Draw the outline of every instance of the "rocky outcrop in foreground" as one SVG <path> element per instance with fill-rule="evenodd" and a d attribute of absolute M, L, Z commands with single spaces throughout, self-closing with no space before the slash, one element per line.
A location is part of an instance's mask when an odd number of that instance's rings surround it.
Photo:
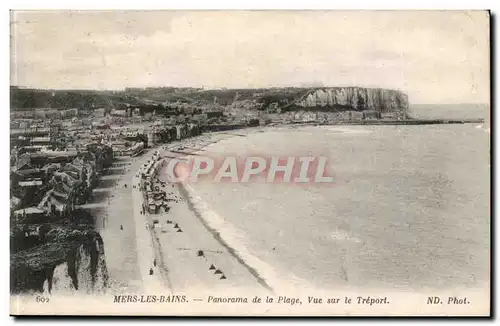
<path fill-rule="evenodd" d="M 400 91 L 387 89 L 373 88 L 347 87 L 336 87 L 334 88 L 323 88 L 312 90 L 308 92 L 295 102 L 295 106 L 302 108 L 319 108 L 335 110 L 373 110 L 381 112 L 407 112 L 409 107 L 408 95 Z"/>
<path fill-rule="evenodd" d="M 42 244 L 16 253 L 11 255 L 11 293 L 42 292 L 54 294 L 61 292 L 99 293 L 105 291 L 108 280 L 108 275 L 105 260 L 103 241 L 101 237 L 96 231 L 89 229 L 75 229 L 59 227 L 51 230 L 44 234 Z"/>

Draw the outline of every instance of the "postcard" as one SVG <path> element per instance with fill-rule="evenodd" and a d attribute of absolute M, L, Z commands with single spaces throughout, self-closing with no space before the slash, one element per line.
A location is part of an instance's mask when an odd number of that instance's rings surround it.
<path fill-rule="evenodd" d="M 75 11 L 11 10 L 10 167 L 10 307 L 11 315 L 176 316 L 489 316 L 491 275 L 490 54 L 490 15 L 489 11 L 173 11 Z"/>

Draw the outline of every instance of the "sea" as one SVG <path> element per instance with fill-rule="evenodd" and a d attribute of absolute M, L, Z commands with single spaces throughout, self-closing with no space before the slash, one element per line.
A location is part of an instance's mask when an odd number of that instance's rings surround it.
<path fill-rule="evenodd" d="M 191 185 L 196 194 L 206 202 L 207 206 L 228 224 L 228 229 L 234 229 L 244 250 L 264 263 L 260 272 L 266 276 L 265 266 L 270 266 L 281 281 L 303 280 L 315 287 L 328 290 L 342 287 L 413 290 L 461 287 L 471 288 L 488 286 L 490 277 L 490 142 L 488 105 L 431 105 L 413 106 L 410 111 L 415 118 L 486 118 L 486 124 L 391 126 L 308 126 L 296 128 L 276 128 L 242 137 L 233 137 L 208 146 L 205 153 L 216 155 L 236 154 L 241 156 L 259 153 L 263 155 L 301 155 L 306 153 L 328 157 L 328 168 L 336 180 L 330 185 L 302 185 L 255 183 L 215 183 L 207 180 Z"/>

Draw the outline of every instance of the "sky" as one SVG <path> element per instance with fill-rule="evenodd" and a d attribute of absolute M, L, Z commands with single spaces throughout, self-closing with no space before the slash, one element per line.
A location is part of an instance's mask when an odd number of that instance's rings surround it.
<path fill-rule="evenodd" d="M 11 85 L 56 89 L 122 89 L 126 87 L 155 87 L 166 86 L 220 88 L 241 88 L 307 86 L 354 86 L 398 89 L 407 93 L 411 103 L 489 103 L 489 15 L 484 11 L 199 11 L 16 11 L 11 14 Z"/>

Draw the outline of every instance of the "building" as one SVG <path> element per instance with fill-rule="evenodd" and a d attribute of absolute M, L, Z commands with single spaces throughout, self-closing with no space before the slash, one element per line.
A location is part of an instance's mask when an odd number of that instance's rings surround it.
<path fill-rule="evenodd" d="M 73 118 L 78 116 L 78 109 L 74 108 L 73 109 L 69 109 L 63 110 L 59 112 L 61 118 L 64 119 L 68 119 Z"/>
<path fill-rule="evenodd" d="M 61 110 L 57 109 L 49 108 L 35 108 L 37 109 L 33 109 L 34 113 L 34 117 L 40 119 L 50 118 L 54 118 L 56 119 L 61 117 Z"/>
<path fill-rule="evenodd" d="M 294 119 L 295 121 L 308 122 L 316 121 L 318 118 L 318 114 L 315 112 L 296 112 L 294 115 Z"/>
<path fill-rule="evenodd" d="M 381 113 L 381 117 L 382 119 L 393 120 L 402 120 L 406 118 L 406 113 L 401 111 L 396 111 L 398 112 L 391 112 Z"/>
<path fill-rule="evenodd" d="M 136 143 L 127 149 L 127 154 L 132 157 L 138 156 L 139 155 L 143 153 L 144 149 L 144 143 L 142 142 L 136 142 Z"/>
<path fill-rule="evenodd" d="M 50 137 L 35 137 L 31 139 L 31 144 L 34 146 L 46 146 L 50 145 L 51 141 Z"/>
<path fill-rule="evenodd" d="M 29 128 L 28 127 L 29 125 L 27 121 L 21 121 L 23 122 L 19 122 L 18 127 L 18 128 L 23 129 Z"/>
<path fill-rule="evenodd" d="M 163 126 L 167 124 L 167 119 L 163 118 L 162 118 L 155 120 L 153 124 L 153 126 L 158 127 L 159 127 Z"/>
<path fill-rule="evenodd" d="M 104 117 L 105 115 L 105 109 L 103 108 L 98 108 L 100 109 L 95 109 L 93 112 L 94 117 Z"/>
<path fill-rule="evenodd" d="M 128 113 L 126 109 L 114 109 L 112 110 L 111 111 L 111 115 L 114 116 L 123 117 L 127 117 L 128 115 Z"/>
<path fill-rule="evenodd" d="M 37 207 L 30 207 L 26 208 L 20 209 L 14 212 L 14 216 L 17 220 L 25 222 L 34 222 L 41 221 L 46 215 L 46 211 L 43 210 Z"/>
<path fill-rule="evenodd" d="M 46 165 L 52 163 L 68 163 L 77 157 L 78 153 L 77 152 L 63 151 L 40 151 L 42 152 L 29 153 L 23 154 L 22 157 L 26 156 L 29 157 L 29 165 L 35 168 L 41 168 Z M 23 158 L 25 161 L 27 160 Z"/>
<path fill-rule="evenodd" d="M 369 119 L 381 119 L 381 113 L 379 111 L 371 110 L 366 110 L 368 111 L 363 111 L 363 118 L 364 120 Z"/>
<path fill-rule="evenodd" d="M 187 115 L 194 115 L 196 112 L 196 108 L 194 107 L 184 107 L 182 110 L 183 113 Z"/>
<path fill-rule="evenodd" d="M 18 185 L 21 187 L 37 187 L 43 185 L 43 181 L 40 179 L 32 179 L 34 180 L 20 181 L 19 180 Z"/>
<path fill-rule="evenodd" d="M 108 124 L 104 122 L 99 122 L 95 121 L 93 122 L 92 123 L 92 127 L 94 127 L 94 128 L 102 130 L 103 129 L 110 129 L 110 128 L 109 124 Z"/>
<path fill-rule="evenodd" d="M 143 153 L 144 149 L 144 143 L 142 142 L 137 142 L 132 145 L 133 146 L 128 146 L 127 147 L 126 142 L 116 141 L 112 144 L 113 153 L 114 157 L 128 156 L 133 157 L 137 156 Z"/>
<path fill-rule="evenodd" d="M 26 119 L 31 119 L 35 118 L 35 115 L 33 110 L 25 111 L 12 111 L 12 108 L 11 111 L 11 120 L 23 118 Z"/>

